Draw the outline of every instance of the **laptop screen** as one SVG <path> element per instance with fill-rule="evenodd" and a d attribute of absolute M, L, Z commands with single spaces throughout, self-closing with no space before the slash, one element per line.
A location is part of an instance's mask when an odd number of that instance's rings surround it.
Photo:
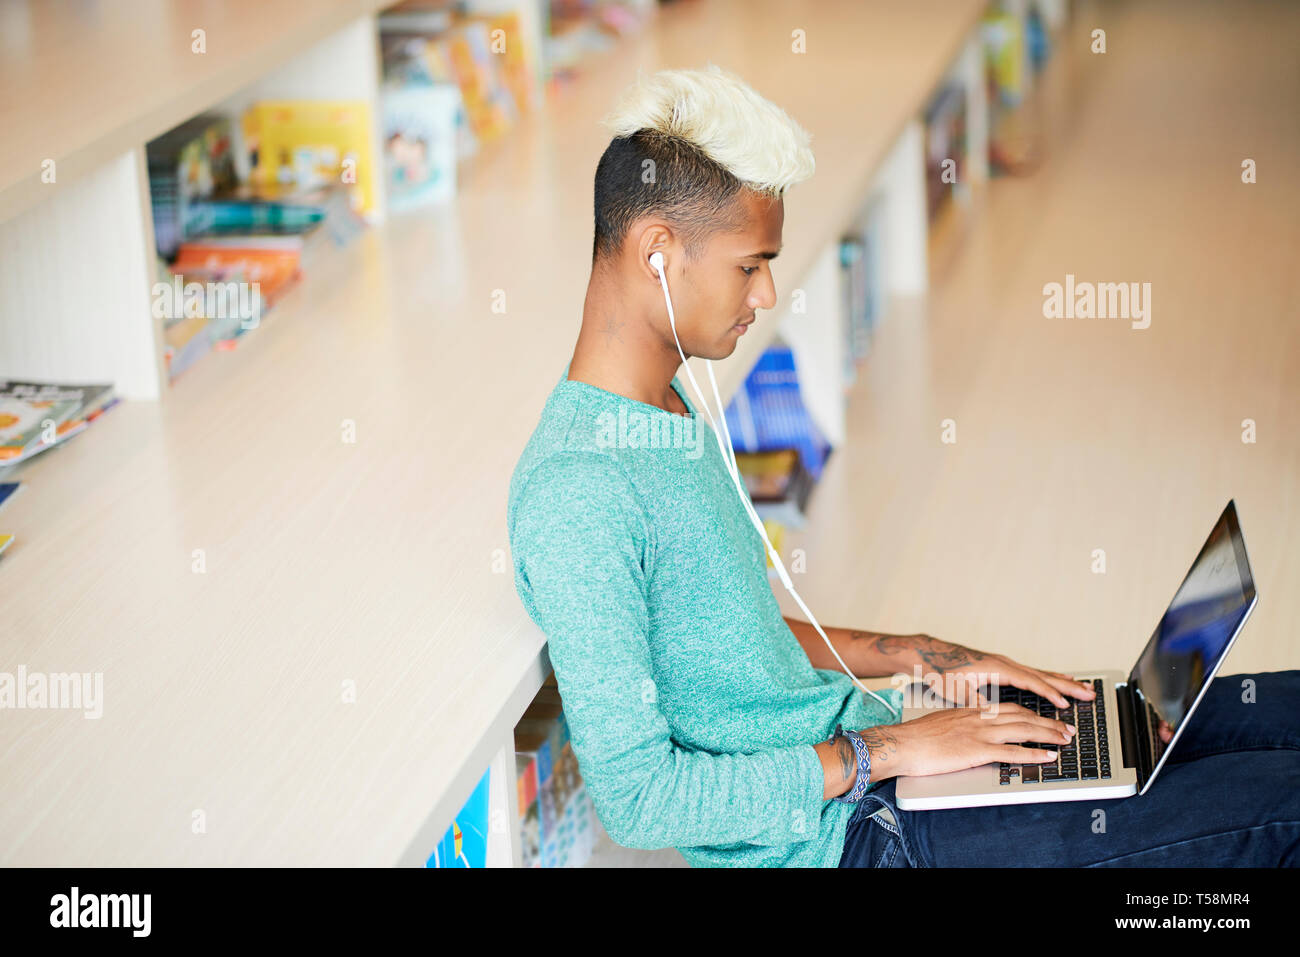
<path fill-rule="evenodd" d="M 1234 505 L 1231 500 L 1218 520 L 1129 677 L 1147 705 L 1151 742 L 1157 755 L 1161 753 L 1199 697 L 1201 690 L 1220 662 L 1255 600 L 1255 590 Z"/>

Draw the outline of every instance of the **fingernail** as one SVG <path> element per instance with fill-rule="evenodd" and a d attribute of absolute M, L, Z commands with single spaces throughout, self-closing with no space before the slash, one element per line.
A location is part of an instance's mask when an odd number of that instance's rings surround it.
<path fill-rule="evenodd" d="M 1066 726 L 1070 733 L 1073 734 L 1077 732 L 1076 727 L 1072 725 L 1067 723 Z"/>

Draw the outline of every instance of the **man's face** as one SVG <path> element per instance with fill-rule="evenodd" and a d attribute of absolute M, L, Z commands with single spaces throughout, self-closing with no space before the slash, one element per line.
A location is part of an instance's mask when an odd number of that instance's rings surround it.
<path fill-rule="evenodd" d="M 777 295 L 769 264 L 781 248 L 784 213 L 783 200 L 764 196 L 743 189 L 735 201 L 741 207 L 744 225 L 736 232 L 719 232 L 710 237 L 699 261 L 680 263 L 680 271 L 671 262 L 666 270 L 682 349 L 688 355 L 714 360 L 729 357 L 749 325 L 756 320 L 756 308 L 773 309 Z"/>

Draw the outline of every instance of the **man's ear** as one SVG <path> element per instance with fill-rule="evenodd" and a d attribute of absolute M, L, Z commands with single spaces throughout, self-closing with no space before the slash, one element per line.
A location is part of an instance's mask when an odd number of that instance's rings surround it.
<path fill-rule="evenodd" d="M 658 251 L 664 257 L 663 267 L 666 274 L 673 250 L 673 238 L 669 229 L 661 224 L 655 224 L 646 228 L 641 234 L 638 244 L 639 268 L 655 282 L 659 283 L 659 275 L 650 260 L 651 256 Z"/>

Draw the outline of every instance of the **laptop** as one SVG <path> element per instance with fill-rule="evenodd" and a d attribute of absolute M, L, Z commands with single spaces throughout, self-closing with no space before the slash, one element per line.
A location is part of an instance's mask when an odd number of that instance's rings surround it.
<path fill-rule="evenodd" d="M 1070 707 L 1060 710 L 1050 701 L 1018 688 L 985 686 L 982 690 L 988 700 L 1019 703 L 1040 715 L 1057 718 L 1076 726 L 1077 733 L 1069 744 L 1024 742 L 1024 747 L 1058 749 L 1056 763 L 992 763 L 960 771 L 924 776 L 899 776 L 896 785 L 896 803 L 901 810 L 922 810 L 1024 803 L 1120 798 L 1147 792 L 1190 721 L 1205 692 L 1255 606 L 1257 597 L 1234 501 L 1229 501 L 1130 673 L 1107 670 L 1071 672 L 1072 677 L 1090 683 L 1099 694 L 1089 702 L 1067 697 Z M 929 712 L 926 708 L 904 707 L 902 721 L 912 720 Z"/>

